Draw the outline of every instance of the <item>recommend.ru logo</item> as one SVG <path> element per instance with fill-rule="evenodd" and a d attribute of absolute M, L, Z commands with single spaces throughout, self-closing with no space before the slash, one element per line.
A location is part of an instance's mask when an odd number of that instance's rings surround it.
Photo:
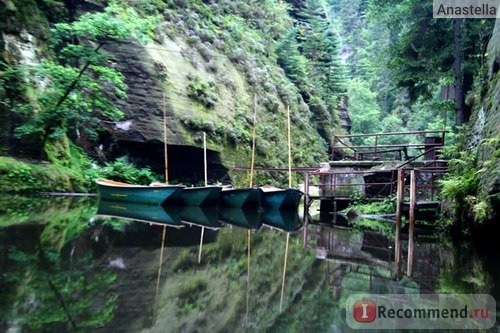
<path fill-rule="evenodd" d="M 348 298 L 346 304 L 346 322 L 351 328 L 360 329 L 488 329 L 494 326 L 496 319 L 496 301 L 492 296 L 484 294 L 421 294 L 408 295 L 394 294 L 386 295 L 364 294 L 355 294 Z"/>

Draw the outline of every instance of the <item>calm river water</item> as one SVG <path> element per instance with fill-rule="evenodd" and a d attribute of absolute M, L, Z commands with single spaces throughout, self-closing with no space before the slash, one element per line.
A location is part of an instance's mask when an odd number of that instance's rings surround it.
<path fill-rule="evenodd" d="M 408 294 L 437 292 L 465 294 L 486 293 L 500 300 L 500 266 L 498 262 L 499 251 L 481 249 L 465 242 L 458 246 L 447 240 L 437 240 L 429 231 L 417 230 L 412 265 L 407 262 L 408 245 L 407 238 L 403 236 L 401 265 L 397 268 L 394 258 L 394 228 L 390 222 L 374 222 L 376 230 L 367 228 L 370 222 L 361 221 L 350 224 L 339 218 L 332 224 L 308 222 L 304 224 L 295 212 L 287 213 L 232 210 L 200 210 L 195 208 L 162 210 L 112 203 L 98 203 L 98 198 L 35 198 L 2 196 L 0 203 L 0 331 L 7 332 L 351 332 L 345 320 L 347 296 L 357 293 Z M 498 324 L 490 331 L 500 332 Z"/>

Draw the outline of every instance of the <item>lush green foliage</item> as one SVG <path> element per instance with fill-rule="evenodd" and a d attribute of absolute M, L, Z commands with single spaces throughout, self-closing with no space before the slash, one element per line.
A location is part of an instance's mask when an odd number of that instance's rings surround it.
<path fill-rule="evenodd" d="M 353 196 L 353 200 L 348 209 L 346 210 L 354 209 L 358 211 L 362 214 L 374 215 L 387 214 L 394 214 L 396 211 L 396 200 L 395 196 L 389 196 L 385 197 L 382 201 L 371 201 L 363 195 L 359 195 L 357 196 Z"/>
<path fill-rule="evenodd" d="M 276 51 L 278 58 L 278 63 L 284 70 L 287 76 L 299 89 L 304 94 L 311 93 L 312 85 L 309 72 L 309 68 L 311 65 L 308 59 L 304 55 L 300 53 L 299 45 L 297 38 L 298 28 L 292 28 L 277 45 Z"/>
<path fill-rule="evenodd" d="M 155 29 L 156 21 L 154 17 L 143 18 L 133 7 L 121 4 L 117 1 L 112 1 L 107 7 L 105 7 L 104 12 L 96 13 L 86 13 L 79 17 L 77 21 L 70 23 L 57 23 L 53 32 L 55 45 L 62 50 L 63 54 L 71 51 L 80 46 L 67 42 L 76 38 L 83 38 L 100 43 L 106 43 L 115 40 L 120 40 L 129 38 L 146 43 L 153 34 L 153 30 Z"/>
<path fill-rule="evenodd" d="M 30 78 L 27 85 L 32 92 L 29 96 L 29 101 L 21 103 L 7 100 L 14 110 L 23 118 L 25 122 L 15 130 L 20 137 L 31 137 L 42 144 L 49 158 L 55 163 L 62 156 L 51 156 L 48 150 L 60 140 L 65 141 L 65 135 L 77 142 L 95 140 L 102 121 L 117 120 L 123 115 L 114 100 L 126 97 L 124 79 L 123 75 L 111 67 L 108 56 L 99 52 L 102 44 L 130 37 L 144 42 L 154 27 L 154 20 L 141 18 L 133 9 L 112 3 L 101 13 L 87 13 L 72 23 L 57 23 L 52 31 L 52 47 L 58 54 L 57 62 L 53 60 L 46 60 L 34 68 L 10 69 L 28 73 Z"/>
<path fill-rule="evenodd" d="M 354 1 L 330 1 L 332 15 L 343 42 L 343 50 L 353 78 L 348 89 L 350 115 L 353 123 L 353 133 L 366 133 L 394 131 L 440 130 L 445 128 L 449 131 L 455 122 L 453 102 L 443 102 L 440 92 L 442 86 L 453 84 L 453 20 L 436 20 L 432 18 L 431 1 L 370 1 L 356 0 Z M 491 33 L 492 20 L 465 20 L 462 50 L 464 57 L 463 67 L 464 97 L 471 86 L 472 76 L 477 74 L 484 57 L 486 41 Z M 393 137 L 388 143 L 404 142 L 417 143 L 416 138 Z M 362 101 L 359 97 L 360 87 L 363 87 L 362 94 L 369 101 Z M 447 143 L 453 143 L 453 134 L 447 136 Z M 358 145 L 365 140 L 358 140 Z M 418 138 L 420 144 L 423 138 Z"/>
<path fill-rule="evenodd" d="M 349 82 L 347 94 L 349 97 L 350 105 L 349 107 L 350 117 L 352 121 L 352 132 L 357 134 L 364 133 L 375 133 L 380 131 L 380 111 L 376 101 L 376 94 L 371 91 L 367 83 L 358 79 L 356 79 Z M 373 141 L 373 138 L 363 139 L 365 138 L 354 138 L 353 143 L 358 145 L 370 143 L 367 140 Z"/>
<path fill-rule="evenodd" d="M 123 160 L 119 159 L 111 163 L 106 163 L 104 167 L 98 171 L 102 177 L 111 179 L 119 181 L 127 182 L 135 184 L 140 184 L 147 185 L 153 182 L 158 181 L 160 177 L 152 172 L 150 168 L 139 168 L 132 164 L 126 164 Z"/>
<path fill-rule="evenodd" d="M 451 222 L 457 222 L 463 224 L 464 231 L 470 226 L 466 223 L 471 220 L 478 222 L 484 222 L 489 220 L 492 216 L 492 209 L 490 199 L 483 195 L 478 195 L 479 179 L 480 174 L 484 169 L 476 169 L 477 156 L 477 152 L 463 151 L 459 148 L 463 143 L 460 142 L 447 152 L 450 158 L 449 165 L 449 172 L 445 178 L 440 181 L 442 188 L 441 193 L 445 201 L 445 216 L 451 218 Z"/>
<path fill-rule="evenodd" d="M 71 155 L 71 167 L 68 167 L 56 164 L 40 163 L 27 163 L 7 157 L 0 157 L 0 192 L 11 193 L 65 192 L 97 192 L 97 187 L 95 183 L 95 179 L 102 178 L 107 178 L 131 183 L 147 185 L 162 178 L 152 172 L 150 168 L 139 168 L 132 164 L 127 164 L 122 160 L 119 159 L 113 162 L 107 163 L 103 166 L 99 166 L 91 160 L 79 149 L 73 146 Z"/>
<path fill-rule="evenodd" d="M 108 55 L 99 51 L 104 44 L 128 38 L 144 42 L 149 40 L 155 27 L 156 19 L 152 16 L 143 19 L 132 7 L 113 2 L 102 12 L 84 14 L 72 23 L 56 23 L 53 28 L 50 41 L 52 49 L 57 53 L 57 57 L 48 58 L 36 66 L 17 65 L 1 63 L 0 70 L 0 92 L 1 104 L 7 111 L 6 134 L 10 135 L 12 125 L 22 123 L 15 130 L 16 136 L 22 139 L 21 143 L 31 147 L 23 152 L 37 158 L 44 157 L 56 165 L 53 171 L 36 165 L 22 164 L 21 168 L 10 170 L 7 179 L 11 182 L 16 176 L 18 181 L 13 181 L 9 190 L 16 191 L 76 191 L 95 190 L 94 179 L 99 175 L 106 175 L 118 177 L 122 180 L 148 181 L 154 178 L 150 171 L 136 170 L 132 172 L 133 166 L 125 167 L 123 163 L 109 164 L 102 170 L 95 167 L 85 154 L 71 143 L 77 144 L 95 142 L 104 122 L 119 120 L 122 116 L 122 112 L 116 103 L 118 99 L 126 98 L 124 76 L 113 67 Z M 60 180 L 46 181 L 64 175 Z"/>
<path fill-rule="evenodd" d="M 43 164 L 32 164 L 26 163 L 7 157 L 0 157 L 0 192 L 9 192 L 13 193 L 30 192 L 50 192 L 85 191 L 84 182 L 80 175 L 75 172 L 75 171 L 59 165 Z"/>

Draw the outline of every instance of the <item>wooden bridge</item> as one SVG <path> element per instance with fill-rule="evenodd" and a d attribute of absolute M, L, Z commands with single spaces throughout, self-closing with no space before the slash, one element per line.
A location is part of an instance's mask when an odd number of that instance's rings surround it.
<path fill-rule="evenodd" d="M 344 139 L 357 137 L 354 135 L 334 137 L 333 142 L 342 144 L 342 148 L 335 144 L 332 153 L 332 160 L 339 155 L 339 149 L 351 151 L 352 155 L 343 153 L 343 159 L 321 164 L 318 169 L 304 171 L 304 188 L 305 192 L 304 211 L 305 219 L 309 218 L 309 207 L 314 200 L 320 200 L 320 211 L 328 213 L 344 210 L 355 198 L 363 197 L 367 201 L 382 201 L 391 196 L 395 197 L 396 203 L 395 222 L 396 228 L 393 246 L 383 246 L 385 252 L 380 249 L 370 248 L 364 243 L 365 251 L 373 252 L 371 256 L 357 254 L 357 260 L 354 264 L 350 258 L 349 268 L 358 271 L 360 265 L 374 265 L 384 267 L 394 261 L 398 278 L 402 275 L 402 254 L 406 243 L 407 260 L 406 276 L 413 276 L 413 264 L 428 263 L 428 276 L 417 276 L 424 289 L 429 288 L 434 284 L 432 277 L 436 271 L 432 261 L 432 250 L 428 251 L 428 256 L 421 257 L 419 250 L 415 254 L 415 222 L 420 219 L 434 219 L 439 215 L 440 203 L 438 196 L 437 182 L 447 171 L 447 162 L 439 158 L 444 141 L 444 131 L 422 131 L 420 132 L 404 132 L 365 134 L 359 136 L 364 137 L 375 136 L 374 145 L 353 146 L 345 144 Z M 322 246 L 326 259 L 330 258 L 339 263 L 339 249 L 336 245 L 334 234 L 320 232 L 320 238 L 312 243 Z M 377 144 L 382 136 L 411 135 L 424 135 L 424 144 L 396 143 L 391 148 Z M 386 286 L 391 277 L 374 276 L 372 270 L 368 270 L 369 291 L 377 287 L 375 282 L 379 280 Z M 407 243 L 402 242 L 402 216 L 407 216 L 409 223 Z M 343 265 L 343 270 L 332 272 L 332 287 L 334 291 L 337 279 L 349 273 Z M 427 135 L 436 133 L 440 136 L 427 137 Z M 310 236 L 304 235 L 305 244 Z M 348 257 L 352 257 L 353 253 L 349 253 Z M 383 257 L 377 257 L 377 253 Z M 380 260 L 384 261 L 382 266 Z"/>
<path fill-rule="evenodd" d="M 382 201 L 386 198 L 392 196 L 396 197 L 396 223 L 400 223 L 402 215 L 409 219 L 410 225 L 414 224 L 416 219 L 431 219 L 437 217 L 440 209 L 440 202 L 437 197 L 437 180 L 443 176 L 447 170 L 446 161 L 439 158 L 445 137 L 445 132 L 440 130 L 430 131 L 397 132 L 336 136 L 333 139 L 332 160 L 339 156 L 343 156 L 342 160 L 333 161 L 322 163 L 318 169 L 305 171 L 304 185 L 306 213 L 313 201 L 320 200 L 320 212 L 335 212 L 343 210 L 356 198 L 362 198 L 367 201 Z M 423 136 L 423 143 L 406 143 L 391 139 L 392 144 L 381 144 L 383 137 L 396 137 Z M 374 145 L 355 145 L 346 143 L 346 139 L 350 140 L 357 137 L 366 138 L 373 137 Z"/>

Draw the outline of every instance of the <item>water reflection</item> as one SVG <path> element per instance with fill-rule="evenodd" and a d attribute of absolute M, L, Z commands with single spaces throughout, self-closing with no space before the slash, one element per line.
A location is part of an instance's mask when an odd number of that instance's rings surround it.
<path fill-rule="evenodd" d="M 3 207 L 0 231 L 0 331 L 53 332 L 92 331 L 97 332 L 339 332 L 350 331 L 345 322 L 345 301 L 350 294 L 360 292 L 387 293 L 425 293 L 437 291 L 455 293 L 490 293 L 498 298 L 499 275 L 496 258 L 498 252 L 478 253 L 476 245 L 464 244 L 456 246 L 416 232 L 412 266 L 409 271 L 407 234 L 401 236 L 401 259 L 398 264 L 392 225 L 383 224 L 381 230 L 368 230 L 364 221 L 354 226 L 341 219 L 303 222 L 295 212 L 252 211 L 237 209 L 187 209 L 161 212 L 155 207 L 126 207 L 109 202 L 99 205 L 94 199 L 58 200 L 31 204 L 44 209 L 31 210 L 28 217 L 19 210 Z"/>
<path fill-rule="evenodd" d="M 152 205 L 128 202 L 123 202 L 107 200 L 100 200 L 98 206 L 97 215 L 103 217 L 111 217 L 143 222 L 152 223 L 166 224 L 170 226 L 176 226 L 180 227 L 184 225 L 181 222 L 181 215 L 180 210 L 173 207 L 164 207 L 157 205 Z"/>

